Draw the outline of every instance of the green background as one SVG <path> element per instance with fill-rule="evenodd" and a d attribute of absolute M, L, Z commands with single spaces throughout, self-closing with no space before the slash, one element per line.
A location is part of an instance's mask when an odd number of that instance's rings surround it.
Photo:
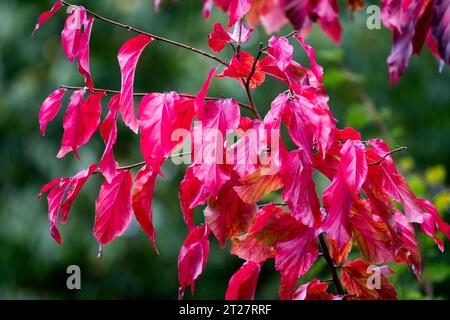
<path fill-rule="evenodd" d="M 52 1 L 19 1 L 9 0 L 0 2 L 0 289 L 0 299 L 69 298 L 86 299 L 120 298 L 177 298 L 177 255 L 187 231 L 181 216 L 177 192 L 184 168 L 169 164 L 164 167 L 165 178 L 158 179 L 154 202 L 154 219 L 160 256 L 156 255 L 144 233 L 134 220 L 126 234 L 104 248 L 104 260 L 96 259 L 98 246 L 92 234 L 95 201 L 101 181 L 101 176 L 92 177 L 75 202 L 68 223 L 61 228 L 64 243 L 59 247 L 48 233 L 47 202 L 36 198 L 41 185 L 58 176 L 70 176 L 100 159 L 104 146 L 99 134 L 80 150 L 81 161 L 70 154 L 60 160 L 55 157 L 61 142 L 63 112 L 48 126 L 46 137 L 40 137 L 38 122 L 39 105 L 58 84 L 82 85 L 82 78 L 64 56 L 59 40 L 65 16 L 62 10 L 39 31 L 33 39 L 30 35 L 40 13 L 52 6 Z M 338 48 L 316 28 L 307 40 L 315 47 L 319 62 L 325 67 L 325 84 L 330 96 L 330 106 L 341 127 L 352 126 L 361 131 L 365 139 L 383 137 L 390 140 L 392 147 L 407 145 L 409 151 L 394 155 L 416 193 L 435 201 L 445 220 L 450 221 L 448 188 L 450 164 L 450 70 L 448 66 L 440 74 L 435 58 L 425 50 L 420 57 L 413 57 L 405 74 L 396 86 L 390 85 L 385 61 L 390 51 L 391 37 L 389 30 L 367 30 L 365 23 L 367 16 L 365 11 L 356 12 L 353 21 L 341 0 L 341 17 L 343 24 L 342 46 Z M 207 49 L 207 35 L 216 21 L 225 22 L 226 16 L 215 8 L 210 21 L 203 20 L 200 0 L 165 1 L 158 14 L 149 0 L 75 1 L 104 15 L 165 37 Z M 195 94 L 215 63 L 193 53 L 153 41 L 140 58 L 134 91 L 157 92 L 173 90 Z M 450 298 L 450 253 L 440 253 L 430 238 L 420 236 L 424 265 L 424 276 L 420 284 L 406 266 L 393 266 L 398 273 L 391 278 L 402 299 Z M 120 75 L 116 55 L 121 44 L 133 34 L 96 20 L 91 41 L 91 69 L 96 87 L 116 89 L 120 88 Z M 217 241 L 211 237 L 211 248 L 206 270 L 197 283 L 194 298 L 223 299 L 229 278 L 243 262 L 219 247 Z M 122 165 L 140 161 L 138 138 L 120 124 L 118 144 L 116 150 L 117 159 Z M 278 298 L 279 276 L 274 270 L 273 261 L 264 265 L 258 285 L 256 298 Z M 266 112 L 272 100 L 285 88 L 270 78 L 253 93 L 260 111 Z M 245 102 L 245 94 L 235 81 L 224 79 L 213 83 L 210 95 L 232 97 Z M 79 265 L 82 272 L 82 289 L 71 291 L 66 288 L 66 268 L 71 264 Z M 331 277 L 320 258 L 301 283 L 315 277 L 325 280 Z M 259 27 L 245 49 L 255 55 L 259 41 L 267 42 L 268 37 Z M 307 65 L 305 56 L 297 53 L 296 59 Z M 318 180 L 319 188 L 325 188 L 327 183 L 323 178 Z M 222 56 L 229 59 L 231 52 L 227 47 Z M 281 34 L 287 34 L 291 29 L 287 25 Z"/>

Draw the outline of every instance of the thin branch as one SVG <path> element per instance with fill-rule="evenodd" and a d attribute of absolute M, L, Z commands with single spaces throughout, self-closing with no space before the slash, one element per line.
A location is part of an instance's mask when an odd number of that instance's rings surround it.
<path fill-rule="evenodd" d="M 172 45 L 180 47 L 185 49 L 199 54 L 203 56 L 207 57 L 220 63 L 223 65 L 228 66 L 228 63 L 222 60 L 216 56 L 200 49 L 195 48 L 191 46 L 175 41 L 156 35 L 146 32 L 136 28 L 107 18 L 87 9 L 85 9 L 87 13 L 96 18 L 100 20 L 105 22 L 136 33 L 146 35 L 158 41 L 164 42 Z M 73 6 L 77 6 L 72 4 L 65 1 L 61 1 L 61 3 L 68 7 Z"/>
<path fill-rule="evenodd" d="M 246 93 L 248 97 L 250 105 L 250 110 L 254 115 L 257 119 L 262 119 L 262 118 L 257 109 L 255 103 L 254 99 L 249 86 L 248 85 L 244 85 Z"/>
<path fill-rule="evenodd" d="M 267 203 L 258 205 L 258 208 L 261 208 L 272 205 L 281 206 L 287 206 L 287 204 L 285 203 L 277 202 L 273 202 L 271 203 Z"/>
<path fill-rule="evenodd" d="M 259 59 L 262 53 L 262 42 L 260 42 L 259 46 L 259 50 L 257 55 L 252 66 L 251 72 L 249 74 L 246 81 L 245 86 L 249 86 L 250 84 L 251 79 L 253 76 L 256 70 L 256 66 Z"/>
<path fill-rule="evenodd" d="M 120 94 L 121 92 L 117 90 L 106 89 L 98 88 L 94 88 L 94 89 L 90 91 L 97 92 L 105 92 L 111 94 Z M 86 87 L 77 86 L 59 85 L 59 88 L 63 88 L 69 90 L 77 90 L 84 89 L 88 90 L 88 88 Z M 237 102 L 239 106 L 240 106 L 246 109 L 250 110 L 252 109 L 250 105 L 241 102 Z M 196 95 L 184 94 L 178 94 L 178 96 L 186 98 L 195 99 Z M 224 98 L 212 97 L 206 97 L 205 100 L 220 100 Z M 134 96 L 141 97 L 146 95 L 149 93 L 133 93 Z"/>
<path fill-rule="evenodd" d="M 327 264 L 332 276 L 333 282 L 336 288 L 338 294 L 342 295 L 346 293 L 345 292 L 338 274 L 337 269 L 329 252 L 327 242 L 325 238 L 324 233 L 319 234 L 319 239 L 323 255 L 324 258 Z"/>
<path fill-rule="evenodd" d="M 393 154 L 393 153 L 400 152 L 408 149 L 406 148 L 408 147 L 403 146 L 395 149 L 394 149 L 387 153 L 381 158 L 377 161 L 367 164 L 370 165 L 378 165 L 385 159 L 389 156 Z"/>
<path fill-rule="evenodd" d="M 147 163 L 144 161 L 142 161 L 140 162 L 124 166 L 121 166 L 116 169 L 118 170 L 128 170 L 139 167 L 143 166 Z M 191 155 L 191 152 L 188 152 L 184 153 L 174 154 L 167 157 L 166 159 L 170 159 L 178 157 L 182 157 L 186 155 Z M 102 170 L 98 169 L 92 173 L 95 174 L 101 173 L 101 171 Z"/>

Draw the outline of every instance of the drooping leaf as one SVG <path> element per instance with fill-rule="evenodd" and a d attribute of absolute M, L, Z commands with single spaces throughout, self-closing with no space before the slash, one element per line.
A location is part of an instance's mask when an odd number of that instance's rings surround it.
<path fill-rule="evenodd" d="M 273 35 L 269 40 L 269 47 L 268 52 L 274 59 L 279 69 L 284 72 L 291 63 L 294 50 L 292 46 L 286 38 L 279 38 Z"/>
<path fill-rule="evenodd" d="M 260 270 L 260 265 L 254 262 L 249 261 L 244 263 L 238 271 L 230 278 L 225 298 L 227 300 L 253 300 L 255 294 L 257 282 Z"/>
<path fill-rule="evenodd" d="M 229 21 L 228 26 L 230 27 L 232 26 L 241 19 L 243 18 L 246 13 L 250 10 L 252 2 L 252 0 L 231 0 L 228 9 Z"/>
<path fill-rule="evenodd" d="M 90 90 L 94 90 L 94 86 L 90 70 L 89 59 L 89 49 L 90 37 L 94 20 L 94 18 L 86 18 L 84 26 L 84 30 L 80 38 L 79 43 L 77 55 L 78 59 L 78 69 L 81 75 L 83 75 L 87 86 Z"/>
<path fill-rule="evenodd" d="M 209 231 L 207 227 L 202 225 L 192 229 L 186 238 L 180 251 L 178 258 L 178 276 L 180 287 L 179 297 L 182 298 L 186 288 L 190 284 L 192 295 L 194 292 L 194 283 L 200 276 L 202 274 L 206 264 L 209 252 Z"/>
<path fill-rule="evenodd" d="M 189 166 L 186 170 L 184 178 L 180 183 L 179 196 L 181 207 L 183 214 L 184 219 L 190 231 L 194 228 L 194 208 L 207 202 L 208 195 L 208 191 L 201 182 L 201 181 L 197 179 L 193 173 L 193 166 Z"/>
<path fill-rule="evenodd" d="M 143 229 L 149 238 L 156 252 L 158 252 L 155 242 L 156 237 L 153 222 L 152 205 L 153 199 L 153 195 L 157 174 L 149 168 L 148 169 L 145 165 L 137 174 L 135 178 L 133 191 L 132 194 L 132 206 L 136 219 Z"/>
<path fill-rule="evenodd" d="M 40 131 L 44 137 L 46 129 L 48 123 L 55 118 L 61 107 L 62 100 L 64 95 L 68 90 L 64 88 L 60 88 L 51 93 L 44 101 L 41 106 L 39 114 Z"/>
<path fill-rule="evenodd" d="M 131 174 L 128 170 L 124 170 L 117 173 L 111 181 L 112 182 L 105 181 L 102 185 L 100 189 L 99 195 L 96 201 L 96 208 L 95 221 L 93 233 L 100 245 L 106 245 L 124 233 L 130 224 L 132 219 L 132 202 L 131 195 L 132 183 L 133 183 Z"/>
<path fill-rule="evenodd" d="M 120 107 L 119 109 L 122 117 L 125 123 L 133 132 L 137 133 L 138 129 L 138 122 L 135 115 L 133 99 L 133 89 L 135 72 L 140 55 L 144 49 L 152 40 L 152 38 L 146 35 L 140 35 L 129 40 L 123 44 L 119 51 L 117 56 L 122 76 L 121 92 L 120 99 Z"/>
<path fill-rule="evenodd" d="M 61 35 L 62 37 L 62 45 L 66 55 L 71 64 L 77 56 L 81 38 L 83 32 L 82 27 L 85 23 L 87 16 L 86 10 L 81 6 L 73 6 L 70 13 L 66 19 L 65 25 Z"/>
<path fill-rule="evenodd" d="M 434 12 L 431 30 L 437 42 L 439 51 L 441 57 L 446 63 L 450 65 L 450 30 L 448 26 L 450 25 L 450 0 L 435 0 L 433 13 Z"/>
<path fill-rule="evenodd" d="M 350 217 L 350 211 L 355 198 L 358 195 L 367 175 L 368 167 L 365 155 L 365 147 L 360 141 L 348 140 L 341 149 L 340 154 L 340 161 L 338 170 L 330 186 L 323 192 L 323 199 L 324 205 L 328 214 L 323 226 L 329 237 L 335 241 L 339 248 L 343 248 L 351 239 Z"/>
<path fill-rule="evenodd" d="M 88 142 L 99 126 L 101 111 L 101 100 L 105 93 L 106 92 L 93 92 L 85 102 L 83 98 L 85 91 L 83 90 L 78 90 L 72 94 L 70 103 L 65 114 L 63 121 L 64 132 L 62 141 L 62 145 L 57 157 L 61 158 L 72 150 L 79 159 L 78 148 L 79 148 Z"/>
<path fill-rule="evenodd" d="M 49 19 L 62 7 L 63 7 L 63 5 L 61 1 L 56 1 L 53 6 L 50 10 L 44 12 L 39 16 L 37 24 L 36 23 L 33 33 L 33 36 L 37 30 Z"/>
<path fill-rule="evenodd" d="M 106 146 L 100 162 L 100 168 L 103 175 L 108 182 L 111 182 L 113 178 L 117 173 L 116 168 L 117 166 L 114 155 L 113 148 L 117 140 L 117 124 L 116 124 L 120 102 L 120 95 L 114 95 L 111 99 L 108 105 L 109 112 L 103 121 L 100 127 L 100 132 Z"/>

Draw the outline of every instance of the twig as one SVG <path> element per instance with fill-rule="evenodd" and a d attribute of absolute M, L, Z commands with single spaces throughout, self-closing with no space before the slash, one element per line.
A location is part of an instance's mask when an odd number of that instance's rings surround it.
<path fill-rule="evenodd" d="M 107 23 L 114 25 L 133 32 L 149 36 L 155 40 L 167 43 L 176 46 L 180 47 L 185 49 L 199 54 L 203 56 L 207 57 L 220 63 L 223 65 L 228 66 L 228 63 L 222 60 L 216 56 L 200 49 L 195 48 L 191 46 L 175 41 L 156 35 L 146 32 L 136 28 L 104 17 L 90 10 L 85 9 L 87 13 L 96 18 Z M 73 6 L 77 6 L 72 4 L 65 1 L 61 1 L 61 3 L 68 7 Z"/>
<path fill-rule="evenodd" d="M 143 166 L 147 163 L 144 161 L 142 161 L 140 162 L 124 166 L 118 167 L 117 170 L 128 170 L 139 167 Z M 186 155 L 190 155 L 192 153 L 190 152 L 185 152 L 187 153 L 183 153 L 171 155 L 166 158 L 167 159 L 171 159 L 177 157 L 182 157 Z M 101 171 L 102 170 L 98 169 L 92 173 L 95 174 L 101 173 Z"/>
<path fill-rule="evenodd" d="M 251 79 L 253 76 L 256 70 L 256 66 L 259 59 L 262 53 L 262 42 L 260 42 L 259 46 L 259 50 L 257 55 L 253 63 L 251 71 L 248 76 L 246 81 L 245 86 L 249 86 L 250 84 Z"/>
<path fill-rule="evenodd" d="M 403 146 L 395 149 L 394 149 L 387 153 L 381 158 L 377 161 L 367 164 L 370 165 L 377 165 L 381 163 L 386 158 L 394 153 L 399 152 L 406 150 L 407 150 L 407 147 Z"/>
<path fill-rule="evenodd" d="M 111 94 L 120 94 L 121 92 L 117 90 L 106 89 L 98 88 L 94 88 L 94 89 L 90 91 L 97 92 L 105 92 Z M 84 89 L 88 90 L 87 87 L 76 86 L 60 85 L 59 84 L 59 88 L 63 88 L 69 90 L 77 90 Z M 195 99 L 196 95 L 184 94 L 178 94 L 178 96 L 186 98 Z M 237 102 L 238 105 L 246 109 L 251 110 L 251 106 L 247 104 L 241 102 Z M 206 97 L 205 100 L 209 100 L 211 101 L 224 99 L 225 98 L 211 97 Z M 149 93 L 133 93 L 134 96 L 141 97 L 146 95 Z"/>
<path fill-rule="evenodd" d="M 325 238 L 324 233 L 321 233 L 319 236 L 320 245 L 322 250 L 323 256 L 327 264 L 332 276 L 333 282 L 336 288 L 337 292 L 337 293 L 342 295 L 346 293 L 345 292 L 339 277 L 339 275 L 337 271 L 337 268 L 334 263 L 329 252 L 327 242 Z"/>

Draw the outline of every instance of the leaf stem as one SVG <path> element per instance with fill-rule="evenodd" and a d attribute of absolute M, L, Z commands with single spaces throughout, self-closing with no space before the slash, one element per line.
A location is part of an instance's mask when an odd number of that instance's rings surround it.
<path fill-rule="evenodd" d="M 156 35 L 149 33 L 131 26 L 110 19 L 102 16 L 90 10 L 85 9 L 87 13 L 96 18 L 100 20 L 105 22 L 136 33 L 145 35 L 149 36 L 155 40 L 167 43 L 172 45 L 177 46 L 196 53 L 216 61 L 223 65 L 228 66 L 228 63 L 222 60 L 216 56 L 200 49 L 172 40 Z M 61 3 L 68 7 L 76 5 L 71 4 L 65 1 L 61 1 Z"/>
<path fill-rule="evenodd" d="M 377 161 L 367 164 L 370 165 L 378 165 L 385 159 L 389 156 L 397 152 L 401 152 L 402 151 L 407 150 L 407 147 L 403 146 L 395 149 L 394 149 L 387 153 L 381 158 Z"/>

